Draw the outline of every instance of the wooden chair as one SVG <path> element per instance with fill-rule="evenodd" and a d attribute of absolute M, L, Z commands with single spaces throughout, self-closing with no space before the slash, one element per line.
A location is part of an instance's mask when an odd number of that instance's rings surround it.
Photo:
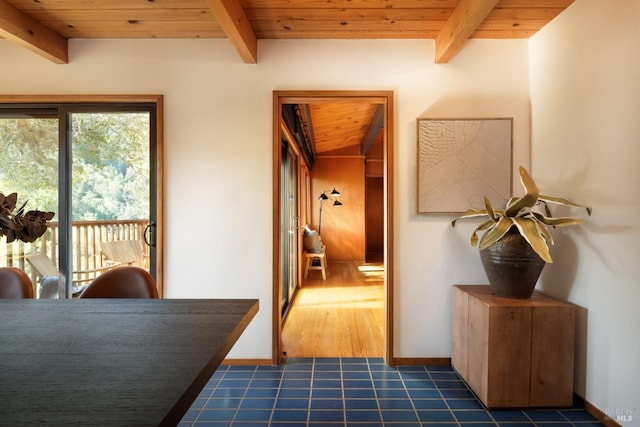
<path fill-rule="evenodd" d="M 41 252 L 35 252 L 25 256 L 25 258 L 36 272 L 41 276 L 39 294 L 40 298 L 58 298 L 59 291 L 58 290 L 61 275 L 56 266 L 48 255 Z M 109 266 L 87 270 L 73 272 L 72 287 L 72 294 L 77 295 L 86 288 L 87 282 L 91 281 L 101 273 L 113 268 L 113 264 Z"/>
<path fill-rule="evenodd" d="M 126 265 L 130 265 L 142 267 L 146 267 L 146 262 L 142 242 L 139 240 L 117 240 L 113 241 L 106 241 L 100 242 L 100 247 L 103 254 L 107 260 L 115 264 Z"/>
<path fill-rule="evenodd" d="M 59 294 L 60 274 L 53 262 L 47 255 L 37 252 L 25 256 L 25 258 L 36 272 L 40 275 L 39 298 L 43 299 L 58 298 Z"/>
<path fill-rule="evenodd" d="M 0 270 L 0 298 L 34 298 L 34 292 L 33 285 L 28 275 L 23 271 L 17 268 L 11 267 L 2 267 Z"/>
<path fill-rule="evenodd" d="M 86 289 L 80 294 L 79 298 L 159 298 L 155 282 L 151 275 L 145 270 L 139 267 L 133 266 L 120 266 L 112 269 L 102 274 L 92 281 Z"/>

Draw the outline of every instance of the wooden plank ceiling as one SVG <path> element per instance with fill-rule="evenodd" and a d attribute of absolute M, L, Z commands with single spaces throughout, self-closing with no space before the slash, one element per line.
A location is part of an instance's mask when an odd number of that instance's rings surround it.
<path fill-rule="evenodd" d="M 68 40 L 73 39 L 230 39 L 244 63 L 258 63 L 258 39 L 435 39 L 435 63 L 446 63 L 461 49 L 469 38 L 490 38 L 495 39 L 528 38 L 572 4 L 574 0 L 0 0 L 0 38 L 6 38 L 56 63 L 68 63 Z M 315 155 L 364 155 L 369 163 L 382 160 L 381 116 L 376 104 L 353 102 L 316 103 L 305 107 L 314 135 Z"/>
<path fill-rule="evenodd" d="M 245 63 L 258 63 L 258 39 L 434 39 L 436 47 L 435 62 L 446 63 L 461 49 L 468 38 L 486 38 L 501 39 L 530 37 L 570 5 L 575 0 L 0 0 L 0 36 L 19 44 L 56 63 L 68 63 L 68 40 L 78 38 L 91 39 L 190 38 L 229 38 Z"/>
<path fill-rule="evenodd" d="M 366 175 L 371 176 L 382 176 L 384 131 L 384 109 L 382 104 L 377 104 L 369 99 L 351 97 L 349 98 L 312 102 L 308 104 L 298 104 L 302 123 L 300 127 L 306 128 L 305 137 L 313 153 L 312 162 L 321 157 L 330 157 L 355 156 L 364 158 L 366 165 Z"/>

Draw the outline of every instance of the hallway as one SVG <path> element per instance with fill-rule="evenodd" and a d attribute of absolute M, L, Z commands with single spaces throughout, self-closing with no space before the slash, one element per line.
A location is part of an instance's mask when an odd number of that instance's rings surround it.
<path fill-rule="evenodd" d="M 384 265 L 380 262 L 370 263 L 350 261 L 328 261 L 327 281 L 322 280 L 320 271 L 310 271 L 308 279 L 304 280 L 302 288 L 298 289 L 292 305 L 283 324 L 282 337 L 282 350 L 285 357 L 379 357 L 383 356 L 384 282 Z"/>

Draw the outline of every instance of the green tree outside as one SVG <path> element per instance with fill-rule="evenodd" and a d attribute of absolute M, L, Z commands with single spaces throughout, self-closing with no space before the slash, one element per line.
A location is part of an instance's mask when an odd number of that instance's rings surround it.
<path fill-rule="evenodd" d="M 72 117 L 72 213 L 74 221 L 93 220 L 139 219 L 148 217 L 149 195 L 149 115 L 145 113 L 74 113 Z M 6 194 L 18 192 L 20 205 L 28 200 L 27 208 L 57 212 L 58 176 L 58 118 L 17 117 L 13 118 L 0 118 L 0 149 L 3 154 L 3 160 L 0 164 L 0 191 Z"/>

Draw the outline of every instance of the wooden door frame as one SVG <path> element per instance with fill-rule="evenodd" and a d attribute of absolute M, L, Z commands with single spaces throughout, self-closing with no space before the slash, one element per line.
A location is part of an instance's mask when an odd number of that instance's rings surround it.
<path fill-rule="evenodd" d="M 273 204 L 272 255 L 272 364 L 279 364 L 281 360 L 282 346 L 281 338 L 282 326 L 280 307 L 281 290 L 280 286 L 281 270 L 281 194 L 281 129 L 282 103 L 334 102 L 349 99 L 367 100 L 384 106 L 384 144 L 383 167 L 384 172 L 383 187 L 385 204 L 384 209 L 384 253 L 383 260 L 385 268 L 384 283 L 384 320 L 383 339 L 384 343 L 383 356 L 386 364 L 394 364 L 393 344 L 394 340 L 393 327 L 393 303 L 394 253 L 394 217 L 393 213 L 394 199 L 394 158 L 393 154 L 394 140 L 394 91 L 329 91 L 279 90 L 273 92 L 273 123 L 272 130 L 273 152 L 272 178 L 273 182 L 272 193 Z"/>

